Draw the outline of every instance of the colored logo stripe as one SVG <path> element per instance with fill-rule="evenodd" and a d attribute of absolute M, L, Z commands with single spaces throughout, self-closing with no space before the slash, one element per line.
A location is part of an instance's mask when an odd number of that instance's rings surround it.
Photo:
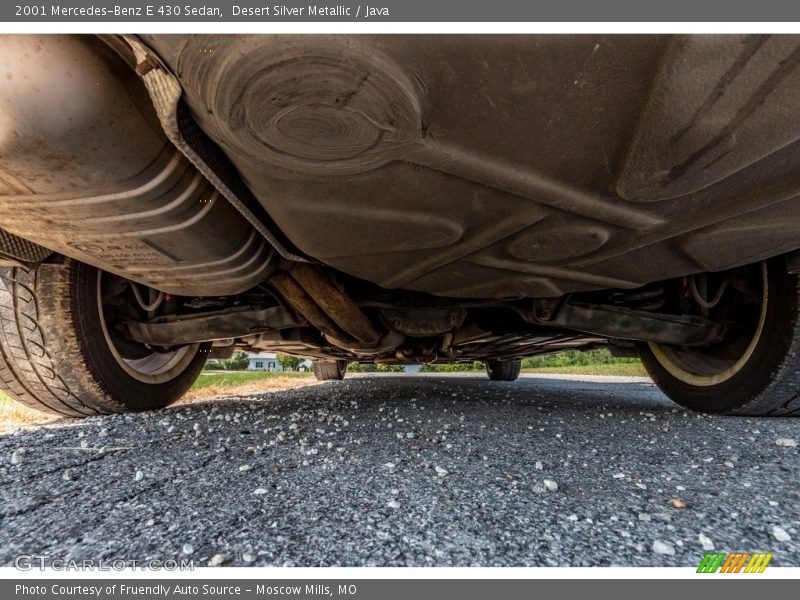
<path fill-rule="evenodd" d="M 739 552 L 727 554 L 722 552 L 718 553 L 706 553 L 698 567 L 696 572 L 701 573 L 737 573 L 741 572 L 748 573 L 763 573 L 773 556 L 773 553 L 757 553 Z"/>
<path fill-rule="evenodd" d="M 773 556 L 772 553 L 757 553 L 753 555 L 744 571 L 746 573 L 763 573 Z"/>
<path fill-rule="evenodd" d="M 698 573 L 715 573 L 717 570 L 725 559 L 726 555 L 725 553 L 706 553 L 697 570 Z"/>
<path fill-rule="evenodd" d="M 750 557 L 749 553 L 731 553 L 721 568 L 721 573 L 735 573 L 740 571 L 745 561 Z"/>

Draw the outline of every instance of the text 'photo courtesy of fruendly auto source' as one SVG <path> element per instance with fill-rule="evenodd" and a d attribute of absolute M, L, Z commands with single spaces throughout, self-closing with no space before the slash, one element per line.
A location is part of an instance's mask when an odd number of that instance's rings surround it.
<path fill-rule="evenodd" d="M 131 3 L 4 5 L 0 49 L 0 578 L 8 598 L 364 598 L 529 595 L 546 583 L 588 594 L 583 584 L 637 584 L 633 579 L 671 579 L 670 598 L 703 581 L 747 593 L 800 576 L 800 28 L 800 6 L 783 19 L 715 23 L 691 6 L 603 19 L 601 4 L 569 0 L 570 16 L 557 7 L 461 4 L 232 4 L 174 5 Z"/>

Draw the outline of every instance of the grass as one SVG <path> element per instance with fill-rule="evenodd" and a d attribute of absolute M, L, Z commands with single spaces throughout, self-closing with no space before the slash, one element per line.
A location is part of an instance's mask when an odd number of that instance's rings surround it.
<path fill-rule="evenodd" d="M 7 431 L 20 427 L 27 426 L 41 425 L 51 421 L 54 421 L 57 417 L 28 408 L 12 399 L 0 390 L 0 432 Z"/>
<path fill-rule="evenodd" d="M 233 371 L 203 371 L 182 401 L 189 401 L 227 394 L 239 394 L 259 392 L 269 392 L 311 385 L 318 383 L 311 372 L 265 372 Z"/>
<path fill-rule="evenodd" d="M 552 367 L 527 368 L 522 370 L 523 373 L 538 374 L 592 375 L 627 376 L 646 377 L 647 373 L 641 363 L 598 363 L 600 364 L 580 365 L 569 365 Z"/>
<path fill-rule="evenodd" d="M 194 384 L 180 402 L 190 402 L 227 394 L 231 395 L 258 392 L 270 392 L 316 384 L 313 374 L 297 372 L 251 372 L 203 371 Z M 39 426 L 56 420 L 60 417 L 28 408 L 12 399 L 0 390 L 0 432 L 12 430 L 19 427 Z"/>
<path fill-rule="evenodd" d="M 309 372 L 271 372 L 249 371 L 202 371 L 200 375 L 192 387 L 193 390 L 203 389 L 214 386 L 227 388 L 255 382 L 276 382 L 284 380 L 308 380 L 313 379 L 313 374 Z"/>

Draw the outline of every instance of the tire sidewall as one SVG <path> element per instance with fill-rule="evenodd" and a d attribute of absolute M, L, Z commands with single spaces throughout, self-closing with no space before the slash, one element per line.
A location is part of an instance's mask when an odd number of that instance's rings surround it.
<path fill-rule="evenodd" d="M 724 381 L 714 385 L 704 386 L 691 385 L 675 377 L 660 363 L 647 343 L 637 343 L 638 352 L 648 373 L 661 390 L 677 403 L 692 410 L 713 413 L 732 413 L 749 414 L 771 390 L 772 385 L 791 360 L 792 347 L 796 340 L 798 324 L 798 287 L 797 278 L 788 274 L 782 261 L 773 260 L 767 263 L 767 304 L 762 331 L 750 357 L 740 370 Z"/>
<path fill-rule="evenodd" d="M 133 377 L 119 364 L 108 345 L 97 299 L 99 279 L 97 268 L 77 262 L 71 274 L 71 288 L 73 296 L 70 303 L 75 334 L 86 368 L 109 401 L 120 405 L 121 411 L 141 411 L 161 408 L 179 399 L 192 385 L 203 368 L 207 354 L 207 344 L 195 349 L 195 355 L 183 370 L 170 380 L 162 383 L 147 383 Z"/>

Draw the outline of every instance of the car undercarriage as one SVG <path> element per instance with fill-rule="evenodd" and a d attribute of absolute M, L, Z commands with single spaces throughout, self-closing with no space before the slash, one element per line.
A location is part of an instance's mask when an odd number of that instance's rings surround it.
<path fill-rule="evenodd" d="M 318 378 L 341 379 L 347 361 L 392 364 L 485 361 L 490 379 L 515 380 L 522 356 L 607 346 L 617 355 L 640 356 L 654 379 L 673 399 L 694 409 L 737 414 L 792 414 L 800 410 L 798 307 L 800 152 L 800 38 L 793 36 L 655 36 L 641 35 L 405 36 L 0 36 L 0 269 L 1 377 L 14 398 L 38 408 L 72 416 L 153 408 L 175 401 L 193 380 L 206 358 L 227 356 L 237 348 L 280 352 L 313 359 Z"/>

